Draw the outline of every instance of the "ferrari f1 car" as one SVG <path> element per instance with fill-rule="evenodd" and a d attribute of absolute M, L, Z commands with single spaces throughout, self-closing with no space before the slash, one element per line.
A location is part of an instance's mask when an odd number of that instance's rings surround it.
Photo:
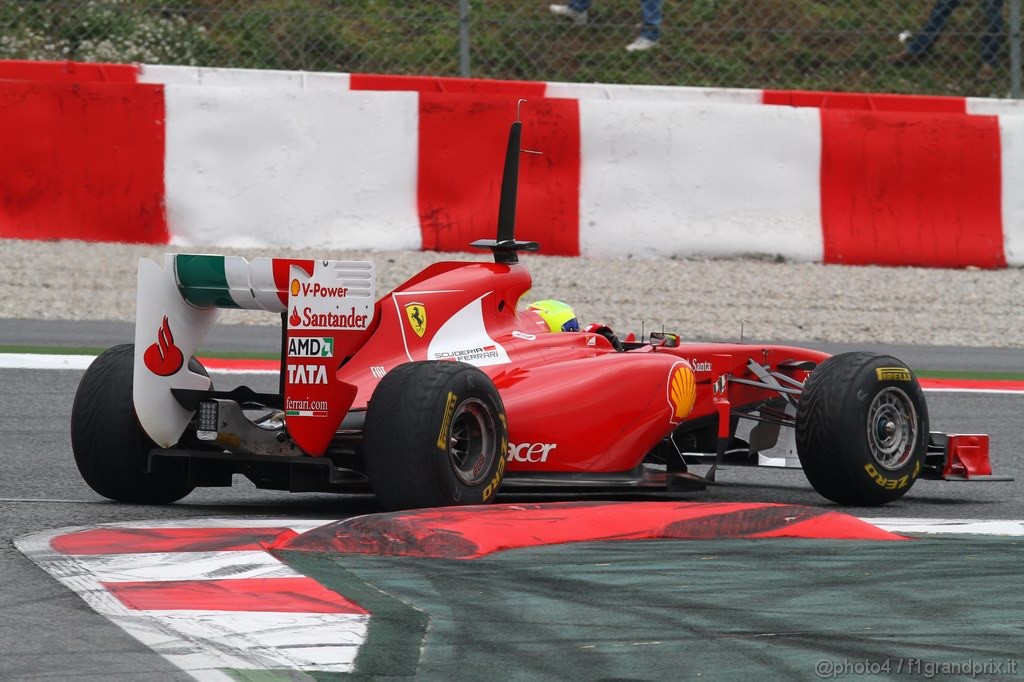
<path fill-rule="evenodd" d="M 166 255 L 163 267 L 144 258 L 139 264 L 135 344 L 109 348 L 87 369 L 76 394 L 72 419 L 73 453 L 83 478 L 97 493 L 118 501 L 161 504 L 179 500 L 198 486 L 230 486 L 239 473 L 261 488 L 297 491 L 373 492 L 387 509 L 489 503 L 500 490 L 648 488 L 667 490 L 700 488 L 715 480 L 719 464 L 802 467 L 811 485 L 824 497 L 846 505 L 879 505 L 901 498 L 919 479 L 983 478 L 990 475 L 987 435 L 954 436 L 930 432 L 926 401 L 913 371 L 894 357 L 865 352 L 833 355 L 798 347 L 733 343 L 687 343 L 671 332 L 618 338 L 606 326 L 561 332 L 519 305 L 532 280 L 516 254 L 540 247 L 514 238 L 521 122 L 513 122 L 504 169 L 496 239 L 472 244 L 493 251 L 493 262 L 437 262 L 378 299 L 373 263 L 323 260 L 263 259 L 182 254 Z M 222 308 L 263 309 L 281 315 L 282 333 L 279 391 L 267 394 L 244 388 L 218 392 L 194 354 Z M 710 465 L 700 476 L 691 470 L 695 465 Z"/>

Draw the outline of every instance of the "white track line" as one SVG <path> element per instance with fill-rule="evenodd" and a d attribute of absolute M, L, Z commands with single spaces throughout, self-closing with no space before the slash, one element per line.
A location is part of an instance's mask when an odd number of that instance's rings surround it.
<path fill-rule="evenodd" d="M 0 353 L 0 369 L 74 370 L 86 370 L 96 356 L 86 355 L 53 355 L 26 353 Z M 1024 394 L 1024 389 L 981 388 L 967 387 L 943 387 L 941 388 L 923 388 L 926 393 L 975 393 L 1017 395 Z M 207 368 L 211 374 L 277 374 L 278 370 L 250 369 L 229 369 Z"/>
<path fill-rule="evenodd" d="M 968 534 L 1014 536 L 1024 536 L 1024 521 L 1012 520 L 950 519 L 910 518 L 862 518 L 862 520 L 889 531 L 900 533 L 944 534 Z"/>
<path fill-rule="evenodd" d="M 85 370 L 98 357 L 93 355 L 55 354 L 13 353 L 0 353 L 0 369 L 70 370 Z M 246 370 L 207 368 L 211 374 L 278 374 L 278 370 L 250 369 Z"/>

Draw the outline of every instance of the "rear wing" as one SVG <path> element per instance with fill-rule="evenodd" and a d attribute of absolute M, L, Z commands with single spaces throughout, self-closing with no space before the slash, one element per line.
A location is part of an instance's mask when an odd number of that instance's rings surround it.
<path fill-rule="evenodd" d="M 376 295 L 375 269 L 373 262 L 269 258 L 248 259 L 221 255 L 165 254 L 163 267 L 148 259 L 140 259 L 138 274 L 133 401 L 140 425 L 157 446 L 170 447 L 178 441 L 195 412 L 178 403 L 171 389 L 209 390 L 211 381 L 187 367 L 191 358 L 218 318 L 220 308 L 262 309 L 282 316 L 286 342 L 282 362 L 284 397 L 290 436 L 305 453 L 322 455 L 355 396 L 354 388 L 337 381 L 335 374 L 342 361 L 364 343 L 374 320 Z"/>

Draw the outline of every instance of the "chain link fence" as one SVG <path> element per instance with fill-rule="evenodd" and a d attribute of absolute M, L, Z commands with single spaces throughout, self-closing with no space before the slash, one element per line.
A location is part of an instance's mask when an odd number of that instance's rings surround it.
<path fill-rule="evenodd" d="M 660 39 L 653 49 L 631 52 L 624 49 L 642 32 L 642 0 L 593 0 L 585 19 L 552 13 L 548 2 L 510 0 L 138 0 L 27 0 L 0 3 L 0 58 L 152 63 L 271 69 L 356 72 L 557 81 L 910 93 L 1003 97 L 1021 97 L 1021 0 L 665 0 L 661 5 Z"/>

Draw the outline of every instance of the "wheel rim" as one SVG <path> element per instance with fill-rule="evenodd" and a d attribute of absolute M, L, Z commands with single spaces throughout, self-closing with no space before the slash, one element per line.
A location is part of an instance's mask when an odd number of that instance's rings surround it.
<path fill-rule="evenodd" d="M 916 410 L 908 395 L 898 387 L 886 387 L 876 395 L 868 410 L 867 427 L 868 444 L 873 458 L 878 465 L 889 471 L 899 470 L 910 460 L 913 455 L 918 433 L 918 420 Z"/>
<path fill-rule="evenodd" d="M 454 472 L 461 482 L 468 486 L 478 485 L 486 479 L 495 455 L 495 424 L 490 411 L 484 402 L 476 398 L 471 398 L 462 402 L 457 408 L 453 416 L 448 449 L 449 458 Z"/>

